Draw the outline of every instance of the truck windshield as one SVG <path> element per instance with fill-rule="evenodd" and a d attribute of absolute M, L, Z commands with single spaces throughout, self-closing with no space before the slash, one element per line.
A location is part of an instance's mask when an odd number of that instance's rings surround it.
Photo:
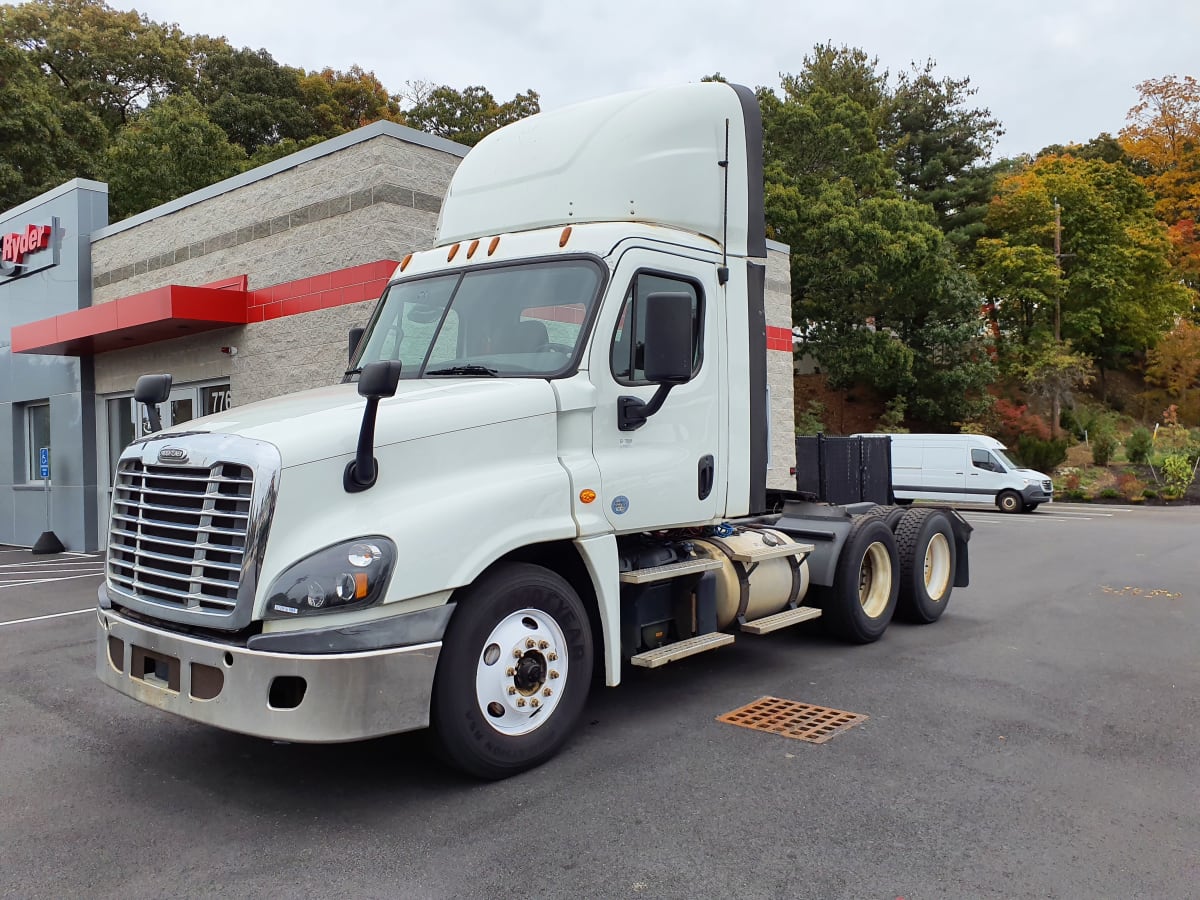
<path fill-rule="evenodd" d="M 488 268 L 437 275 L 391 285 L 379 303 L 351 373 L 374 361 L 401 360 L 402 378 L 523 376 L 528 377 L 553 377 L 567 372 L 574 364 L 602 282 L 602 268 L 589 259 L 568 259 Z"/>

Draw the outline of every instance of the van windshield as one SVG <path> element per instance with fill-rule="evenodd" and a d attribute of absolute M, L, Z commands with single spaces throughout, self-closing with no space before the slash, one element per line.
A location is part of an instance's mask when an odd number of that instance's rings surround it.
<path fill-rule="evenodd" d="M 589 259 L 575 258 L 477 269 L 425 277 L 390 285 L 381 298 L 348 376 L 354 376 L 367 364 L 382 360 L 401 360 L 402 378 L 523 376 L 528 377 L 556 377 L 573 370 L 602 285 L 603 271 L 599 264 Z"/>
<path fill-rule="evenodd" d="M 1004 451 L 999 449 L 994 449 L 990 452 L 1009 470 L 1015 470 L 1021 467 L 1018 465 L 1005 455 Z"/>

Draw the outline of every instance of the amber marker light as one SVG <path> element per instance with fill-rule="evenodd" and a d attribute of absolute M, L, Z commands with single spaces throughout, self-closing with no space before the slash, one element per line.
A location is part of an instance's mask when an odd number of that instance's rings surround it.
<path fill-rule="evenodd" d="M 567 225 L 563 230 L 560 236 L 559 245 L 560 248 L 565 247 L 569 240 L 572 232 L 572 227 Z"/>
<path fill-rule="evenodd" d="M 409 264 L 413 258 L 413 254 L 409 252 L 403 259 L 400 264 L 400 270 L 403 272 Z"/>
<path fill-rule="evenodd" d="M 497 248 L 500 242 L 500 236 L 495 236 L 497 237 L 493 237 L 489 245 L 488 252 L 488 256 L 493 255 Z"/>
<path fill-rule="evenodd" d="M 361 599 L 366 597 L 369 591 L 368 574 L 363 572 L 357 572 L 353 574 L 355 585 L 355 599 Z"/>
<path fill-rule="evenodd" d="M 597 496 L 594 490 L 589 489 L 585 489 L 580 492 L 579 498 L 582 503 L 587 504 L 594 502 Z"/>
<path fill-rule="evenodd" d="M 452 245 L 448 253 L 447 262 L 452 261 L 456 255 L 460 247 L 460 243 L 456 243 Z"/>
<path fill-rule="evenodd" d="M 471 259 L 476 251 L 478 247 L 479 243 L 479 239 L 474 239 L 469 246 L 467 253 L 467 259 Z"/>

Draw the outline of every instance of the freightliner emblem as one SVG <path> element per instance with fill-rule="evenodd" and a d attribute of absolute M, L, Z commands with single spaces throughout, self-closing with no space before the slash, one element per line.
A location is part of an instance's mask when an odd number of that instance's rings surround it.
<path fill-rule="evenodd" d="M 188 454 L 184 449 L 172 447 L 164 447 L 158 451 L 158 461 L 164 463 L 186 463 L 188 460 Z"/>

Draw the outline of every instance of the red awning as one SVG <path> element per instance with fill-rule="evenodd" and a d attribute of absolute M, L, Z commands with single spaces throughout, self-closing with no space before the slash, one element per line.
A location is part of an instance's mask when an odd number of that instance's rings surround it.
<path fill-rule="evenodd" d="M 12 352 L 17 353 L 74 356 L 83 356 L 136 346 L 221 328 L 246 324 L 249 294 L 244 290 L 169 285 L 161 288 L 53 317 L 17 326 L 12 329 Z"/>

